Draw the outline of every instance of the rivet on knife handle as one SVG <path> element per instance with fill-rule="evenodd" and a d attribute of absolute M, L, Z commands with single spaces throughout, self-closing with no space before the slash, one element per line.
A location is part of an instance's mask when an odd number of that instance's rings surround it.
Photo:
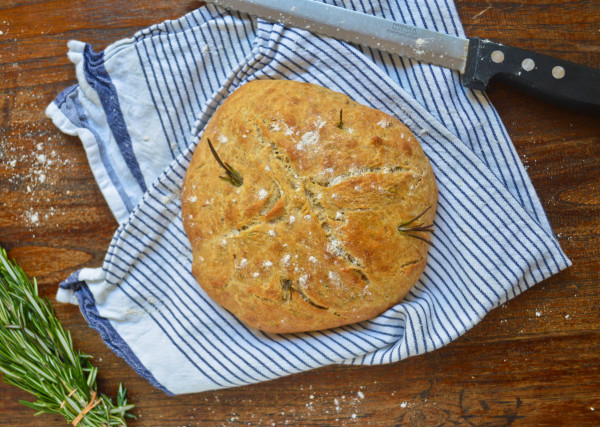
<path fill-rule="evenodd" d="M 588 109 L 600 109 L 600 70 L 526 50 L 476 38 L 470 38 L 465 71 L 463 77 L 463 85 L 476 90 L 485 90 L 490 79 L 495 76 L 501 79 L 507 80 L 527 90 L 532 91 L 552 101 L 566 104 L 570 107 Z"/>

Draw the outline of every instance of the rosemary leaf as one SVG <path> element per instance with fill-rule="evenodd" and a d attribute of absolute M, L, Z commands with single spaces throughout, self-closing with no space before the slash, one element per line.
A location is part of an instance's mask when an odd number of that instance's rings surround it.
<path fill-rule="evenodd" d="M 70 424 L 82 426 L 126 426 L 126 419 L 134 416 L 128 413 L 135 406 L 127 403 L 126 391 L 120 384 L 116 405 L 105 394 L 97 394 L 96 378 L 98 370 L 90 362 L 90 356 L 74 350 L 70 333 L 64 329 L 55 315 L 51 305 L 46 299 L 39 296 L 36 279 L 30 280 L 22 269 L 16 264 L 9 261 L 4 249 L 0 247 L 0 373 L 5 382 L 31 393 L 38 400 L 34 402 L 19 401 L 24 405 L 35 410 L 37 415 L 42 413 L 61 414 Z"/>
<path fill-rule="evenodd" d="M 213 156 L 217 161 L 220 166 L 225 170 L 227 176 L 219 176 L 220 179 L 224 180 L 237 187 L 240 187 L 243 183 L 243 178 L 239 172 L 227 163 L 222 161 L 216 152 L 209 138 L 207 138 L 208 145 L 211 152 Z"/>
<path fill-rule="evenodd" d="M 402 235 L 413 238 L 424 242 L 431 246 L 433 246 L 431 242 L 423 237 L 413 233 L 418 232 L 424 232 L 429 233 L 433 232 L 433 224 L 425 225 L 411 225 L 414 223 L 428 211 L 431 207 L 427 207 L 425 210 L 415 217 L 403 223 L 398 226 L 398 230 Z"/>

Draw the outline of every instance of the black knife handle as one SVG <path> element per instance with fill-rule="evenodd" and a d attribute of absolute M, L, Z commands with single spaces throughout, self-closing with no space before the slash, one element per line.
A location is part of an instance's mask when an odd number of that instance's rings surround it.
<path fill-rule="evenodd" d="M 476 90 L 485 90 L 490 79 L 495 76 L 508 81 L 527 90 L 531 91 L 553 102 L 573 108 L 588 111 L 600 111 L 600 70 L 592 68 L 522 49 L 473 37 L 469 39 L 469 43 L 466 66 L 463 76 L 463 85 Z"/>

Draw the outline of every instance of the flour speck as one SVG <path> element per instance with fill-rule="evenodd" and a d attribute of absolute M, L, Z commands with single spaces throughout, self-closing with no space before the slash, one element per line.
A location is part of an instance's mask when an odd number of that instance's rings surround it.
<path fill-rule="evenodd" d="M 387 119 L 383 118 L 377 124 L 378 126 L 382 128 L 386 128 L 390 126 L 391 122 Z"/>
<path fill-rule="evenodd" d="M 268 191 L 264 189 L 261 189 L 258 193 L 258 197 L 260 200 L 264 200 L 268 195 Z"/>
<path fill-rule="evenodd" d="M 39 220 L 39 214 L 30 210 L 31 211 L 26 212 L 26 217 L 28 221 L 32 224 L 38 224 Z"/>
<path fill-rule="evenodd" d="M 306 132 L 301 138 L 301 140 L 297 143 L 296 148 L 300 151 L 304 151 L 308 147 L 316 145 L 319 141 L 320 137 L 320 129 L 325 125 L 326 121 L 320 121 L 315 125 L 317 125 L 317 129 L 313 131 Z"/>

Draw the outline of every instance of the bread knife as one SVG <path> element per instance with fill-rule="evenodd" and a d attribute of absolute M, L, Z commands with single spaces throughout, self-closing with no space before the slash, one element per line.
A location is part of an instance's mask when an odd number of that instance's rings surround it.
<path fill-rule="evenodd" d="M 420 61 L 456 70 L 462 75 L 462 85 L 475 90 L 484 91 L 492 77 L 502 78 L 517 86 L 559 104 L 585 111 L 600 111 L 600 70 L 519 48 L 475 37 L 469 39 L 453 36 L 391 20 L 311 0 L 207 0 L 207 2 L 229 9 L 249 14 L 290 27 L 296 27 L 344 41 L 363 45 Z"/>

